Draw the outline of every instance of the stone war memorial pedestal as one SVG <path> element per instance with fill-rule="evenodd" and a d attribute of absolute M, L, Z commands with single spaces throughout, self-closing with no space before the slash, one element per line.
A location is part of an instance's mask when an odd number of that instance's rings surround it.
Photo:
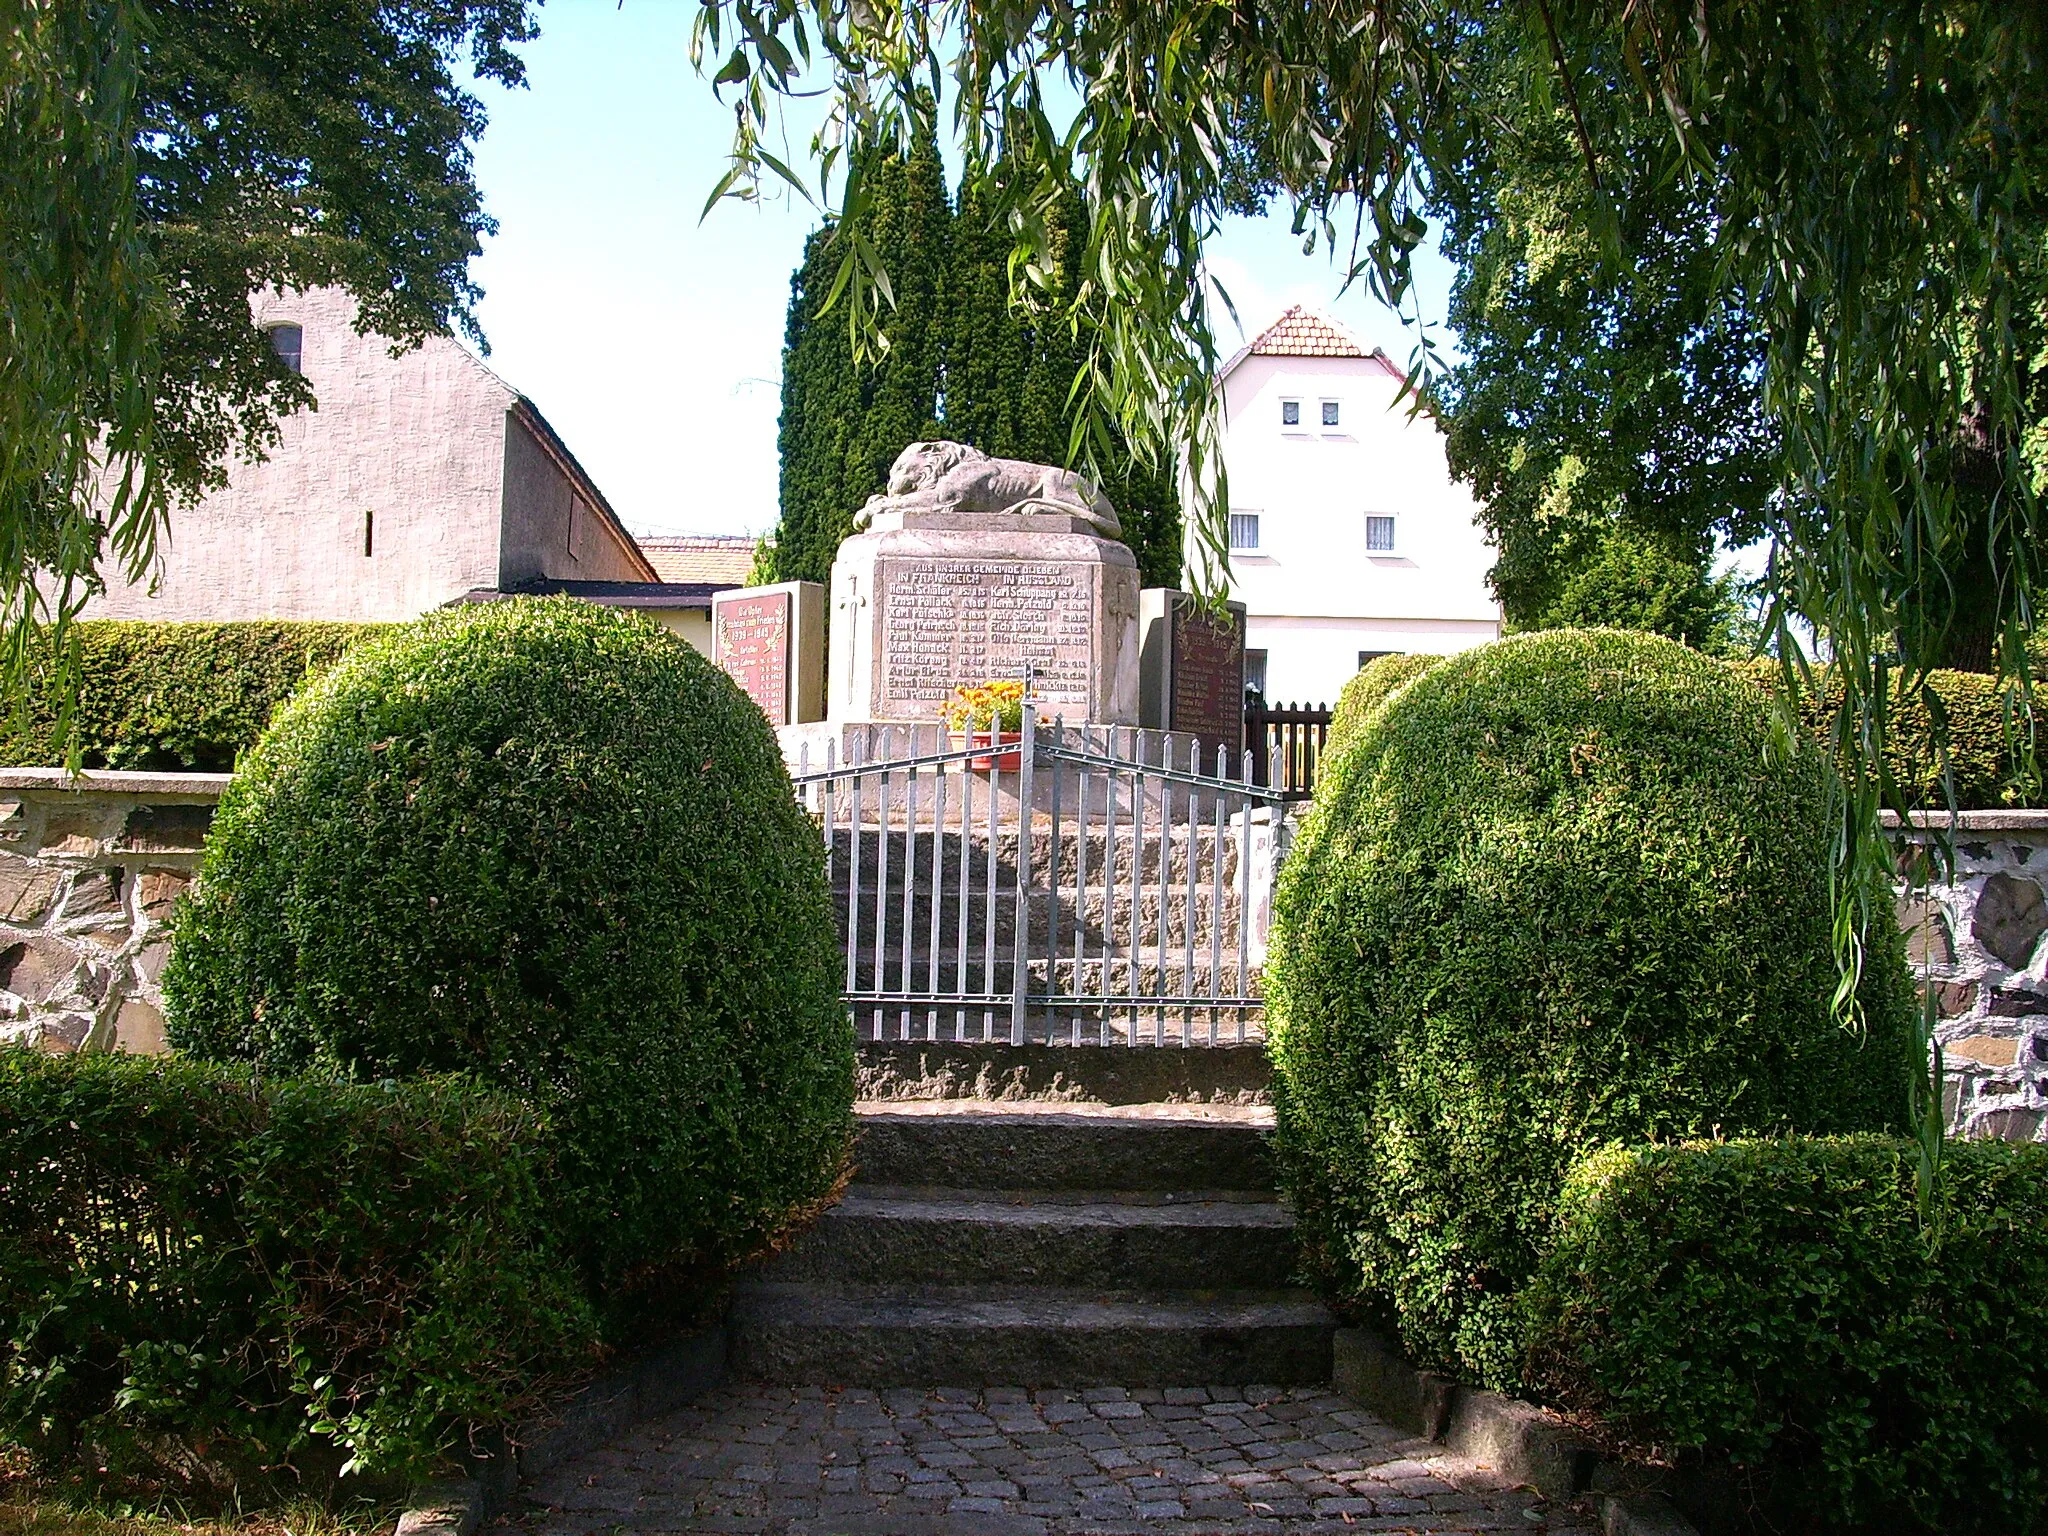
<path fill-rule="evenodd" d="M 1027 516 L 935 510 L 881 514 L 870 529 L 843 542 L 832 570 L 828 718 L 833 722 L 932 724 L 956 686 L 1032 677 L 1040 715 L 1072 724 L 1136 725 L 1139 712 L 1138 573 L 1128 547 L 1090 532 L 1085 519 L 1040 513 Z"/>
<path fill-rule="evenodd" d="M 1071 743 L 1185 771 L 1194 753 L 1193 738 L 1141 729 L 1140 577 L 1114 508 L 1092 486 L 1068 470 L 990 457 L 960 443 L 912 443 L 893 465 L 887 494 L 870 499 L 856 533 L 841 542 L 831 574 L 826 721 L 779 732 L 791 771 L 817 773 L 831 764 L 893 762 L 952 750 L 942 710 L 957 686 L 1029 680 L 1036 718 Z M 998 769 L 973 773 L 977 806 L 992 792 L 997 820 L 1014 824 L 1018 815 L 1018 775 Z M 1074 767 L 1045 764 L 1033 784 L 1041 813 L 1050 796 L 1076 807 L 1081 787 Z M 1098 771 L 1093 793 L 1127 795 L 1128 783 L 1107 791 Z M 898 774 L 888 774 L 890 804 L 900 806 Z"/>

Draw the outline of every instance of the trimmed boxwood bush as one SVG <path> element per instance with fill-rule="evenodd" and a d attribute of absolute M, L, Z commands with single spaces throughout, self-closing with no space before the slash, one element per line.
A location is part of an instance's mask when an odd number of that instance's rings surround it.
<path fill-rule="evenodd" d="M 721 670 L 650 622 L 569 599 L 522 600 L 441 613 L 358 649 L 284 708 L 220 802 L 195 897 L 180 914 L 164 983 L 170 1038 L 180 1050 L 291 1071 L 326 1065 L 358 1079 L 468 1069 L 542 1110 L 555 1148 L 563 1224 L 591 1283 L 614 1302 L 682 1283 L 756 1250 L 834 1188 L 850 1141 L 853 1063 L 820 837 L 797 803 L 763 714 Z"/>
<path fill-rule="evenodd" d="M 1610 631 L 1547 631 L 1452 656 L 1404 687 L 1331 764 L 1281 878 L 1269 988 L 1280 1161 L 1310 1251 L 1338 1293 L 1391 1316 L 1410 1351 L 1425 1362 L 1504 1389 L 1515 1385 L 1523 1353 L 1516 1298 L 1536 1265 L 1565 1173 L 1582 1153 L 1607 1144 L 1704 1135 L 1888 1129 L 1903 1120 L 1912 1047 L 1912 993 L 1888 897 L 1879 902 L 1863 996 L 1868 1028 L 1850 1034 L 1832 1016 L 1827 763 L 1811 748 L 1771 767 L 1769 704 L 1745 679 L 1671 641 Z"/>
<path fill-rule="evenodd" d="M 360 639 L 390 628 L 384 625 L 271 621 L 230 623 L 165 623 L 94 621 L 71 626 L 78 664 L 74 727 L 84 767 L 124 770 L 231 771 L 239 753 L 255 743 L 279 704 L 309 678 L 327 669 Z M 21 719 L 10 713 L 0 725 L 0 763 L 13 766 L 61 766 L 66 759 L 56 736 L 59 689 L 47 669 L 31 684 Z"/>
<path fill-rule="evenodd" d="M 1644 1450 L 1739 1473 L 1782 1529 L 1966 1532 L 2018 1536 L 2048 1527 L 2048 1148 L 1965 1143 L 1948 1147 L 1931 1228 L 1919 1219 L 1912 1145 L 1874 1136 L 1831 1141 L 1797 1139 L 1616 1149 L 1589 1157 L 1566 1182 L 1553 1244 L 1529 1293 L 1535 1379 L 1562 1405 L 1599 1414 L 1610 1430 Z"/>
<path fill-rule="evenodd" d="M 2017 746 L 2023 738 L 2024 722 L 2013 720 L 2009 736 L 2005 705 L 1995 675 L 1941 670 L 1929 673 L 1927 683 L 1939 701 L 1946 721 L 1948 762 L 1958 809 L 1995 809 L 2042 804 L 2039 787 L 2029 782 Z M 1889 765 L 1910 806 L 1946 809 L 1935 720 L 1924 698 L 1917 690 L 1894 702 L 1891 714 Z M 1840 702 L 1840 689 L 1829 687 L 1823 671 L 1820 690 L 1802 689 L 1799 709 L 1804 726 L 1820 740 L 1831 740 L 1832 720 Z M 1741 669 L 1767 689 L 1776 689 L 1781 671 L 1776 660 L 1768 658 L 1741 663 Z"/>
<path fill-rule="evenodd" d="M 21 1047 L 0 1047 L 0 1438 L 28 1447 L 46 1464 L 82 1464 L 126 1479 L 227 1484 L 291 1464 L 392 1474 L 426 1469 L 473 1423 L 502 1423 L 536 1405 L 553 1375 L 589 1364 L 597 1351 L 596 1322 L 550 1237 L 540 1178 L 546 1152 L 535 1115 L 517 1102 L 457 1080 L 360 1085 L 256 1078 L 247 1070 L 105 1053 L 49 1058 Z"/>
<path fill-rule="evenodd" d="M 1343 688 L 1333 711 L 1324 749 L 1324 756 L 1333 755 L 1356 736 L 1369 715 L 1398 689 L 1443 659 L 1438 654 L 1398 653 L 1376 657 L 1365 665 Z"/>

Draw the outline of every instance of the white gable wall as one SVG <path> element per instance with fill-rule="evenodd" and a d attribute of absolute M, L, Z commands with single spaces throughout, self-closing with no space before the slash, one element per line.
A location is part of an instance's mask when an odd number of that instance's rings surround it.
<path fill-rule="evenodd" d="M 1260 548 L 1232 556 L 1231 595 L 1248 606 L 1247 648 L 1267 651 L 1266 699 L 1270 702 L 1331 703 L 1356 670 L 1359 651 L 1453 652 L 1498 638 L 1501 616 L 1485 580 L 1494 558 L 1475 519 L 1476 503 L 1448 471 L 1440 432 L 1427 416 L 1410 418 L 1392 368 L 1377 358 L 1246 356 L 1227 374 L 1225 452 L 1232 510 L 1260 516 Z M 1382 555 L 1366 549 L 1367 514 L 1395 517 L 1395 549 Z M 1300 400 L 1300 425 L 1283 426 L 1281 402 Z M 1340 419 L 1335 429 L 1321 425 L 1321 403 L 1336 400 Z"/>

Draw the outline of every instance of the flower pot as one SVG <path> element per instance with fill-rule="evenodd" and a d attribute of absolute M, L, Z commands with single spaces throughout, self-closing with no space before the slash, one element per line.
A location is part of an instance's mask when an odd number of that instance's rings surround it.
<path fill-rule="evenodd" d="M 1009 747 L 1022 742 L 1022 731 L 954 730 L 950 734 L 954 750 L 970 747 Z M 1004 750 L 968 759 L 969 770 L 982 773 L 993 772 L 1003 773 L 1020 771 L 1022 750 Z"/>

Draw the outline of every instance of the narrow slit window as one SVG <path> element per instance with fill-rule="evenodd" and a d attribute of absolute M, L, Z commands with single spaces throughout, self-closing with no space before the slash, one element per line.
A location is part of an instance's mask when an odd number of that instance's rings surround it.
<path fill-rule="evenodd" d="M 1368 515 L 1366 519 L 1366 549 L 1373 553 L 1392 553 L 1395 548 L 1395 520 L 1394 516 Z"/>
<path fill-rule="evenodd" d="M 272 350 L 287 371 L 295 375 L 302 373 L 302 356 L 303 334 L 302 327 L 296 324 L 278 324 L 267 327 L 267 334 Z"/>
<path fill-rule="evenodd" d="M 363 529 L 363 554 L 366 558 L 374 556 L 374 510 L 366 510 L 364 514 Z"/>

